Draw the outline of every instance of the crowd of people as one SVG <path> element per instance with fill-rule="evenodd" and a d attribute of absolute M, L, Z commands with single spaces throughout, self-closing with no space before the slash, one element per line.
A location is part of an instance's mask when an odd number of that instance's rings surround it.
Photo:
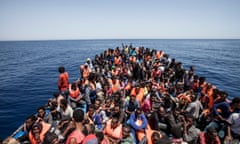
<path fill-rule="evenodd" d="M 59 67 L 58 87 L 59 91 L 54 93 L 52 98 L 50 98 L 46 106 L 39 107 L 36 112 L 38 114 L 27 117 L 22 129 L 23 133 L 18 136 L 14 135 L 5 141 L 9 143 L 28 141 L 33 144 L 56 144 L 60 143 L 73 144 L 199 144 L 209 144 L 234 143 L 238 144 L 240 139 L 240 98 L 235 97 L 230 102 L 227 92 L 220 90 L 210 83 L 203 77 L 197 75 L 193 66 L 186 70 L 182 64 L 162 51 L 141 47 L 134 47 L 131 45 L 123 45 L 122 48 L 108 49 L 93 59 L 88 58 L 85 64 L 80 66 L 80 78 L 73 82 L 69 82 L 69 75 L 64 67 Z"/>

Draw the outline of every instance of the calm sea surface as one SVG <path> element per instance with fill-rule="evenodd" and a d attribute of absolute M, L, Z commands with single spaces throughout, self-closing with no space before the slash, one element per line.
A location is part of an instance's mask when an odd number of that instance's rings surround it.
<path fill-rule="evenodd" d="M 240 40 L 167 40 L 137 40 L 86 40 L 52 41 L 27 41 L 5 42 L 0 42 L 0 139 L 3 139 L 9 135 L 22 124 L 27 116 L 36 112 L 37 107 L 45 104 L 48 98 L 52 97 L 52 92 L 57 91 L 58 69 L 59 66 L 64 66 L 69 73 L 71 82 L 75 80 L 79 77 L 79 68 L 80 64 L 83 64 L 88 57 L 93 58 L 95 54 L 99 54 L 108 48 L 122 47 L 122 43 L 127 44 L 131 43 L 135 46 L 142 46 L 161 50 L 170 55 L 170 57 L 182 62 L 185 68 L 188 69 L 190 65 L 195 65 L 196 73 L 200 76 L 205 76 L 208 82 L 212 83 L 222 90 L 228 92 L 230 97 L 239 97 L 240 87 Z"/>

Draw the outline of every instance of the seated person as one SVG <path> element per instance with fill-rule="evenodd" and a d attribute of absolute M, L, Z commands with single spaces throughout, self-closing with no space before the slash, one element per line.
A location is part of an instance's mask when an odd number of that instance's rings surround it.
<path fill-rule="evenodd" d="M 29 139 L 31 143 L 32 144 L 36 144 L 43 143 L 45 135 L 49 129 L 50 129 L 51 125 L 46 123 L 43 121 L 39 122 L 35 122 L 33 125 L 31 130 L 29 134 Z"/>
<path fill-rule="evenodd" d="M 218 134 L 216 130 L 214 128 L 210 127 L 208 127 L 206 132 L 201 132 L 199 136 L 199 144 L 221 144 L 221 142 L 218 136 Z"/>
<path fill-rule="evenodd" d="M 134 138 L 131 132 L 131 127 L 127 125 L 124 125 L 122 128 L 122 135 L 121 144 L 134 144 Z"/>
<path fill-rule="evenodd" d="M 142 141 L 145 135 L 145 129 L 147 128 L 148 122 L 141 108 L 137 108 L 130 116 L 130 117 L 127 123 L 129 123 L 131 127 L 131 131 L 135 139 L 136 144 L 137 142 L 138 141 Z"/>
<path fill-rule="evenodd" d="M 106 125 L 103 131 L 106 136 L 108 137 L 109 141 L 113 143 L 117 143 L 121 140 L 122 136 L 122 124 L 119 124 L 118 120 L 119 121 L 117 117 L 113 117 L 112 119 L 108 120 Z"/>

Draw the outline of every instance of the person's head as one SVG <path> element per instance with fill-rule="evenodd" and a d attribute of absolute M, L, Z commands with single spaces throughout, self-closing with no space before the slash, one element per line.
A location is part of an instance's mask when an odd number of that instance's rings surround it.
<path fill-rule="evenodd" d="M 95 105 L 91 104 L 92 105 L 89 105 L 88 111 L 88 115 L 91 116 L 94 114 L 95 110 Z"/>
<path fill-rule="evenodd" d="M 161 116 L 165 115 L 166 111 L 165 113 L 165 110 L 163 106 L 160 106 L 158 109 L 158 114 Z"/>
<path fill-rule="evenodd" d="M 117 117 L 113 117 L 111 121 L 111 128 L 113 128 L 113 129 L 117 127 L 118 125 L 118 121 L 119 121 Z"/>
<path fill-rule="evenodd" d="M 207 128 L 207 129 L 206 133 L 208 138 L 211 140 L 215 140 L 218 134 L 216 130 L 217 129 L 212 128 L 214 127 L 211 127 Z"/>
<path fill-rule="evenodd" d="M 43 118 L 45 114 L 45 108 L 42 106 L 38 108 L 37 111 L 37 116 L 41 118 Z"/>
<path fill-rule="evenodd" d="M 95 125 L 93 124 L 85 124 L 85 128 L 86 128 L 88 134 L 94 134 L 95 132 Z"/>
<path fill-rule="evenodd" d="M 71 85 L 71 89 L 75 91 L 77 88 L 77 87 L 76 83 L 72 83 Z"/>
<path fill-rule="evenodd" d="M 136 99 L 137 98 L 133 95 L 130 96 L 130 100 L 133 104 L 134 103 Z"/>
<path fill-rule="evenodd" d="M 91 59 L 89 58 L 87 58 L 86 62 L 89 64 L 91 61 Z"/>
<path fill-rule="evenodd" d="M 194 119 L 193 115 L 189 114 L 186 114 L 185 117 L 186 122 L 187 122 L 189 127 L 193 125 L 194 125 Z"/>
<path fill-rule="evenodd" d="M 162 138 L 153 143 L 154 144 L 172 144 L 171 140 L 166 136 L 163 136 Z"/>
<path fill-rule="evenodd" d="M 36 135 L 41 133 L 42 129 L 42 124 L 39 122 L 35 122 L 33 125 L 31 130 L 33 135 Z"/>
<path fill-rule="evenodd" d="M 153 144 L 157 144 L 157 140 L 158 141 L 161 139 L 160 134 L 161 133 L 154 131 L 156 132 L 153 132 L 151 136 L 151 140 Z"/>
<path fill-rule="evenodd" d="M 231 104 L 230 104 L 233 109 L 235 109 L 240 110 L 240 97 L 236 97 L 232 100 Z"/>
<path fill-rule="evenodd" d="M 116 114 L 120 113 L 121 109 L 120 105 L 118 104 L 115 105 L 113 110 L 114 114 Z"/>
<path fill-rule="evenodd" d="M 64 73 L 65 72 L 65 68 L 62 66 L 61 65 L 58 69 L 59 73 Z"/>
<path fill-rule="evenodd" d="M 67 107 L 68 103 L 66 99 L 61 99 L 60 102 L 60 106 L 64 111 Z"/>
<path fill-rule="evenodd" d="M 197 100 L 197 95 L 196 97 L 193 93 L 190 97 L 192 102 L 195 102 L 193 101 Z"/>
<path fill-rule="evenodd" d="M 157 98 L 155 93 L 153 91 L 150 96 L 150 101 L 152 102 L 156 101 Z"/>
<path fill-rule="evenodd" d="M 142 109 L 140 108 L 136 108 L 135 112 L 137 116 L 141 114 L 142 114 Z"/>
<path fill-rule="evenodd" d="M 82 122 L 84 118 L 84 114 L 83 110 L 79 109 L 75 109 L 73 113 L 73 120 L 76 122 Z"/>
<path fill-rule="evenodd" d="M 36 116 L 32 115 L 31 115 L 27 117 L 25 121 L 26 128 L 28 129 L 28 130 L 32 128 L 32 125 L 36 122 L 37 118 Z"/>
<path fill-rule="evenodd" d="M 111 106 L 111 102 L 112 102 L 110 98 L 107 98 L 105 101 L 105 105 L 109 107 Z"/>
<path fill-rule="evenodd" d="M 126 125 L 123 125 L 122 130 L 122 137 L 125 138 L 129 137 L 131 132 L 131 130 L 130 126 Z"/>
<path fill-rule="evenodd" d="M 99 144 L 104 140 L 104 135 L 103 131 L 97 131 L 96 134 L 96 136 L 98 140 Z"/>
<path fill-rule="evenodd" d="M 61 94 L 58 92 L 54 92 L 53 95 L 55 98 L 59 98 L 57 97 Z"/>
<path fill-rule="evenodd" d="M 44 139 L 43 144 L 58 144 L 59 140 L 58 141 L 58 137 L 55 133 L 47 132 L 45 135 Z"/>
<path fill-rule="evenodd" d="M 101 100 L 100 99 L 96 99 L 94 105 L 95 105 L 95 109 L 99 109 L 101 105 Z"/>

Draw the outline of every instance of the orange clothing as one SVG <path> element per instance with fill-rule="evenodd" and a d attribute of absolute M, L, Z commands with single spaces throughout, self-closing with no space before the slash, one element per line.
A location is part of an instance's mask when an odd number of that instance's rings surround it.
<path fill-rule="evenodd" d="M 136 62 L 137 60 L 135 56 L 130 56 L 129 59 L 130 62 Z"/>
<path fill-rule="evenodd" d="M 135 97 L 136 95 L 136 100 L 138 100 L 141 106 L 144 96 L 144 91 L 145 93 L 144 88 L 139 88 L 138 92 L 136 88 L 133 88 L 130 93 L 130 96 L 134 95 Z"/>
<path fill-rule="evenodd" d="M 109 122 L 108 120 L 106 126 L 103 131 L 105 135 L 106 135 L 112 138 L 119 140 L 122 138 L 122 124 L 120 124 L 115 128 L 113 129 L 111 126 L 111 121 L 112 121 L 110 118 Z"/>
<path fill-rule="evenodd" d="M 66 141 L 66 144 L 70 144 L 71 139 L 74 138 L 76 139 L 77 143 L 82 143 L 84 138 L 85 138 L 84 134 L 79 130 L 74 130 L 68 137 Z"/>
<path fill-rule="evenodd" d="M 121 63 L 121 57 L 119 56 L 117 57 L 115 57 L 114 60 L 114 64 L 116 65 L 120 65 Z"/>
<path fill-rule="evenodd" d="M 42 121 L 41 123 L 42 125 L 42 129 L 40 133 L 40 138 L 41 142 L 43 142 L 46 132 L 50 129 L 51 125 Z M 32 131 L 30 132 L 29 133 L 29 139 L 31 143 L 32 144 L 38 144 L 37 140 L 35 139 L 33 133 L 32 135 Z"/>
<path fill-rule="evenodd" d="M 207 89 L 207 94 L 209 99 L 208 104 L 208 108 L 212 109 L 212 108 L 214 104 L 214 99 L 213 95 L 214 87 L 211 87 L 208 91 Z"/>
<path fill-rule="evenodd" d="M 69 95 L 71 98 L 78 99 L 80 95 L 80 91 L 78 87 L 77 86 L 76 90 L 71 89 L 71 83 L 69 86 Z"/>
<path fill-rule="evenodd" d="M 69 80 L 69 76 L 67 72 L 63 72 L 65 73 L 61 73 L 59 76 L 58 83 L 58 87 L 61 92 L 65 91 L 68 87 L 69 83 L 68 78 Z"/>
<path fill-rule="evenodd" d="M 84 68 L 82 73 L 82 77 L 87 79 L 89 76 L 90 71 L 89 68 Z"/>

